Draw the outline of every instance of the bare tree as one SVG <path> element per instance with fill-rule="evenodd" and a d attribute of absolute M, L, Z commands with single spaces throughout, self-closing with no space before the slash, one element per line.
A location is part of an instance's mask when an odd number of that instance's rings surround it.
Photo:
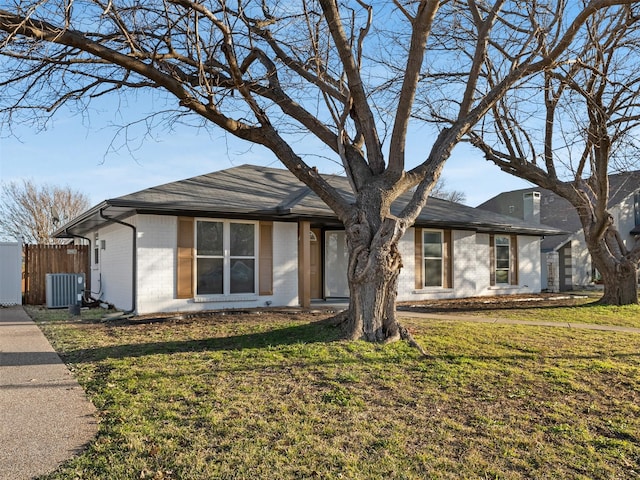
<path fill-rule="evenodd" d="M 438 178 L 431 191 L 430 196 L 436 198 L 447 200 L 453 202 L 460 203 L 464 203 L 466 200 L 466 196 L 465 192 L 457 190 L 449 190 L 447 187 L 447 183 L 445 177 L 442 176 Z"/>
<path fill-rule="evenodd" d="M 177 0 L 136 2 L 89 0 L 83 2 L 23 0 L 0 8 L 0 53 L 6 58 L 0 84 L 8 94 L 1 100 L 6 122 L 24 111 L 55 112 L 61 105 L 75 103 L 80 109 L 96 97 L 143 88 L 167 92 L 167 105 L 173 105 L 175 117 L 195 115 L 239 138 L 267 147 L 296 177 L 307 185 L 334 211 L 345 226 L 349 256 L 350 307 L 343 323 L 350 337 L 376 341 L 399 339 L 403 331 L 396 319 L 395 306 L 399 273 L 402 263 L 397 243 L 419 215 L 453 148 L 511 88 L 529 76 L 556 64 L 581 30 L 586 20 L 600 9 L 635 3 L 631 0 L 592 0 L 583 8 L 566 8 L 564 0 L 391 1 L 368 5 L 362 0 L 249 1 Z M 432 91 L 433 102 L 453 115 L 453 122 L 425 145 L 423 162 L 409 168 L 404 152 L 418 86 L 432 68 L 458 72 L 448 91 Z M 314 135 L 342 165 L 354 191 L 348 196 L 336 191 L 296 149 L 293 134 L 303 131 Z M 375 57 L 385 45 L 385 32 L 398 32 L 409 49 L 394 49 L 402 64 L 400 77 Z M 391 204 L 404 192 L 413 190 L 412 198 L 398 217 L 390 213 Z"/>
<path fill-rule="evenodd" d="M 22 239 L 25 243 L 44 244 L 51 244 L 60 242 L 51 236 L 56 229 L 86 210 L 90 206 L 87 196 L 68 187 L 61 187 L 46 185 L 37 186 L 32 180 L 24 180 L 20 182 L 14 181 L 2 184 L 0 191 L 0 231 L 5 238 Z"/>
<path fill-rule="evenodd" d="M 569 201 L 575 207 L 580 218 L 587 246 L 594 265 L 602 276 L 604 287 L 603 303 L 617 305 L 638 303 L 637 277 L 640 260 L 640 241 L 625 245 L 609 210 L 610 189 L 608 173 L 628 171 L 639 165 L 640 143 L 637 138 L 640 133 L 640 4 L 636 3 L 614 11 L 601 11 L 588 20 L 584 34 L 571 50 L 566 62 L 559 63 L 545 70 L 527 90 L 534 98 L 524 100 L 506 96 L 493 107 L 491 128 L 480 129 L 471 133 L 474 143 L 501 169 L 552 191 Z M 629 175 L 629 179 L 639 190 L 638 176 Z M 536 111 L 533 107 L 533 100 L 543 107 Z"/>

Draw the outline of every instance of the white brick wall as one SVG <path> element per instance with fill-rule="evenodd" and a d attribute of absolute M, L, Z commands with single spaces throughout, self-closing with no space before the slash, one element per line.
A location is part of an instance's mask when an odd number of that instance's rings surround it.
<path fill-rule="evenodd" d="M 196 302 L 192 299 L 176 299 L 175 275 L 177 244 L 177 217 L 146 215 L 139 215 L 138 223 L 138 313 L 208 310 L 230 308 L 251 308 L 265 306 L 270 301 L 272 306 L 292 306 L 298 304 L 297 231 L 297 223 L 273 222 L 273 240 L 274 270 L 273 274 L 274 296 L 247 295 L 242 301 L 200 301 Z"/>
<path fill-rule="evenodd" d="M 240 301 L 233 301 L 229 298 L 218 301 L 198 301 L 176 298 L 175 276 L 177 247 L 177 216 L 138 215 L 126 221 L 137 226 L 137 312 L 141 314 L 154 312 L 191 311 L 230 308 L 249 308 L 265 306 L 269 301 L 272 306 L 298 306 L 298 224 L 286 222 L 273 222 L 273 249 L 274 261 L 273 284 L 274 295 L 269 296 L 247 295 Z M 489 235 L 466 231 L 452 231 L 454 267 L 453 288 L 415 289 L 415 273 L 414 229 L 410 229 L 400 242 L 399 246 L 404 266 L 400 274 L 398 301 L 405 301 L 540 291 L 540 255 L 538 238 L 521 236 L 518 240 L 520 261 L 519 286 L 489 287 Z M 131 309 L 131 262 L 132 234 L 130 229 L 121 225 L 111 225 L 100 230 L 98 239 L 106 241 L 106 250 L 100 250 L 100 266 L 93 270 L 94 291 L 102 287 L 102 298 L 122 309 Z M 102 280 L 102 284 L 97 280 L 99 275 Z"/>
<path fill-rule="evenodd" d="M 140 215 L 137 218 L 138 252 L 138 302 L 137 309 L 139 313 L 176 310 L 183 301 L 175 299 L 175 277 L 177 242 L 177 217 L 170 216 Z"/>
<path fill-rule="evenodd" d="M 539 292 L 541 289 L 541 263 L 540 242 L 538 237 L 524 236 L 518 236 L 518 256 L 519 260 L 518 264 L 519 270 L 518 276 L 520 288 L 526 290 L 526 292 Z"/>
<path fill-rule="evenodd" d="M 132 306 L 132 254 L 133 236 L 132 229 L 118 224 L 112 224 L 99 230 L 99 238 L 100 246 L 104 240 L 105 249 L 99 249 L 99 262 L 97 266 L 93 263 L 93 254 L 94 243 L 93 234 L 89 237 L 92 241 L 92 292 L 100 292 L 99 296 L 94 293 L 92 296 L 100 298 L 115 305 L 118 309 L 129 310 Z M 126 219 L 127 223 L 134 223 L 136 219 Z"/>
<path fill-rule="evenodd" d="M 261 297 L 261 301 L 271 300 L 273 305 L 293 306 L 299 305 L 298 292 L 298 227 L 297 223 L 274 222 L 273 227 L 273 253 L 274 257 L 273 290 L 274 294 L 273 298 Z"/>
<path fill-rule="evenodd" d="M 538 237 L 518 236 L 519 261 L 519 285 L 490 287 L 490 268 L 489 235 L 475 232 L 458 230 L 452 232 L 454 269 L 453 276 L 453 289 L 433 288 L 415 289 L 415 276 L 414 229 L 410 229 L 401 240 L 400 247 L 404 267 L 400 275 L 399 284 L 398 301 L 415 301 L 432 299 L 459 298 L 472 296 L 539 292 L 541 287 L 540 278 L 540 249 Z"/>
<path fill-rule="evenodd" d="M 454 243 L 453 257 L 454 265 L 454 276 L 453 283 L 456 297 L 467 297 L 476 295 L 477 289 L 477 285 L 489 281 L 484 278 L 484 270 L 478 268 L 478 258 L 483 258 L 483 256 L 477 254 L 476 236 L 475 232 L 465 231 L 453 231 L 452 236 Z M 488 242 L 486 246 L 488 252 Z"/>
<path fill-rule="evenodd" d="M 452 231 L 454 269 L 453 276 L 453 288 L 443 288 L 435 287 L 415 290 L 415 256 L 414 247 L 415 229 L 410 228 L 401 240 L 400 249 L 404 266 L 400 276 L 398 300 L 404 301 L 453 298 L 467 296 L 472 296 L 476 294 L 476 284 L 478 280 L 475 233 L 466 231 Z"/>

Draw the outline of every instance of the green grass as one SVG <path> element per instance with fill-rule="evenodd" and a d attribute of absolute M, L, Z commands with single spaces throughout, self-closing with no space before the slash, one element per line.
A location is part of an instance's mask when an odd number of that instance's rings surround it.
<path fill-rule="evenodd" d="M 575 300 L 576 306 L 551 306 L 535 307 L 535 303 L 525 308 L 496 310 L 492 314 L 493 316 L 510 319 L 567 323 L 581 323 L 605 325 L 611 325 L 640 328 L 640 305 L 610 306 L 601 305 L 594 301 L 594 297 L 588 297 Z M 477 312 L 479 316 L 487 312 Z"/>
<path fill-rule="evenodd" d="M 529 479 L 534 478 L 619 479 L 640 478 L 640 334 L 518 326 L 406 320 L 408 326 L 430 356 L 424 358 L 402 341 L 385 346 L 339 340 L 338 332 L 322 323 L 320 315 L 222 315 L 145 324 L 105 323 L 90 319 L 46 321 L 47 311 L 29 310 L 82 384 L 100 413 L 100 434 L 84 453 L 63 465 L 46 479 L 452 479 L 469 478 Z"/>

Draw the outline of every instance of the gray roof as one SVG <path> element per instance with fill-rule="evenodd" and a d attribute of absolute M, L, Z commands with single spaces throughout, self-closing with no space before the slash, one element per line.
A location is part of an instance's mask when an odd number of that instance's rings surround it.
<path fill-rule="evenodd" d="M 335 213 L 308 187 L 287 170 L 249 165 L 244 165 L 224 170 L 157 186 L 102 202 L 70 222 L 57 232 L 56 236 L 84 235 L 99 226 L 115 219 L 122 220 L 134 214 L 151 214 L 286 220 L 308 219 L 322 225 L 340 225 Z M 529 223 L 507 216 L 431 197 L 416 222 L 419 227 L 445 227 L 490 232 L 508 232 L 535 235 L 553 235 L 563 233 L 557 229 L 543 225 Z M 346 176 L 324 175 L 328 182 L 348 198 L 354 198 Z M 411 195 L 406 193 L 393 204 L 392 212 L 397 215 Z"/>
<path fill-rule="evenodd" d="M 534 192 L 540 192 L 540 223 L 563 230 L 568 233 L 563 235 L 544 238 L 541 247 L 545 251 L 553 250 L 563 245 L 569 237 L 582 229 L 581 223 L 576 210 L 569 201 L 551 191 L 537 187 L 516 190 L 501 193 L 481 204 L 477 208 L 486 210 L 520 219 L 524 218 L 523 203 L 524 194 Z M 608 206 L 610 208 L 620 203 L 627 197 L 640 189 L 640 170 L 609 175 L 609 185 L 610 195 Z"/>

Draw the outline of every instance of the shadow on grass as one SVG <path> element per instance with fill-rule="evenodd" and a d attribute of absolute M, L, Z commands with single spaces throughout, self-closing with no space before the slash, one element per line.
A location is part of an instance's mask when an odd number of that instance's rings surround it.
<path fill-rule="evenodd" d="M 109 359 L 119 359 L 180 353 L 228 351 L 236 351 L 252 349 L 256 350 L 291 345 L 329 344 L 343 339 L 344 337 L 340 328 L 333 326 L 329 318 L 320 321 L 273 329 L 267 331 L 230 336 L 209 338 L 200 340 L 192 340 L 137 343 L 73 350 L 61 353 L 65 361 L 73 363 L 89 363 Z M 454 363 L 470 361 L 507 361 L 534 360 L 540 357 L 538 353 L 519 352 L 515 351 L 511 353 L 494 355 L 465 355 L 445 353 L 433 354 L 420 358 L 427 362 L 444 361 Z M 635 353 L 597 354 L 571 354 L 543 355 L 547 359 L 595 360 L 610 357 L 640 357 L 640 352 Z M 344 363 L 361 362 L 371 362 L 371 358 L 364 360 L 361 355 L 354 354 L 352 360 L 343 358 Z M 380 362 L 389 361 L 381 357 Z M 336 363 L 336 359 L 331 359 L 330 363 Z M 324 359 L 318 363 L 327 363 Z"/>
<path fill-rule="evenodd" d="M 319 321 L 254 333 L 231 336 L 209 338 L 200 340 L 168 341 L 164 342 L 136 343 L 67 351 L 60 353 L 68 362 L 78 363 L 98 361 L 110 358 L 116 359 L 120 358 L 139 357 L 151 355 L 196 352 L 235 351 L 247 349 L 259 349 L 287 345 L 321 343 L 328 343 L 344 339 L 341 329 L 331 325 L 327 319 Z"/>

